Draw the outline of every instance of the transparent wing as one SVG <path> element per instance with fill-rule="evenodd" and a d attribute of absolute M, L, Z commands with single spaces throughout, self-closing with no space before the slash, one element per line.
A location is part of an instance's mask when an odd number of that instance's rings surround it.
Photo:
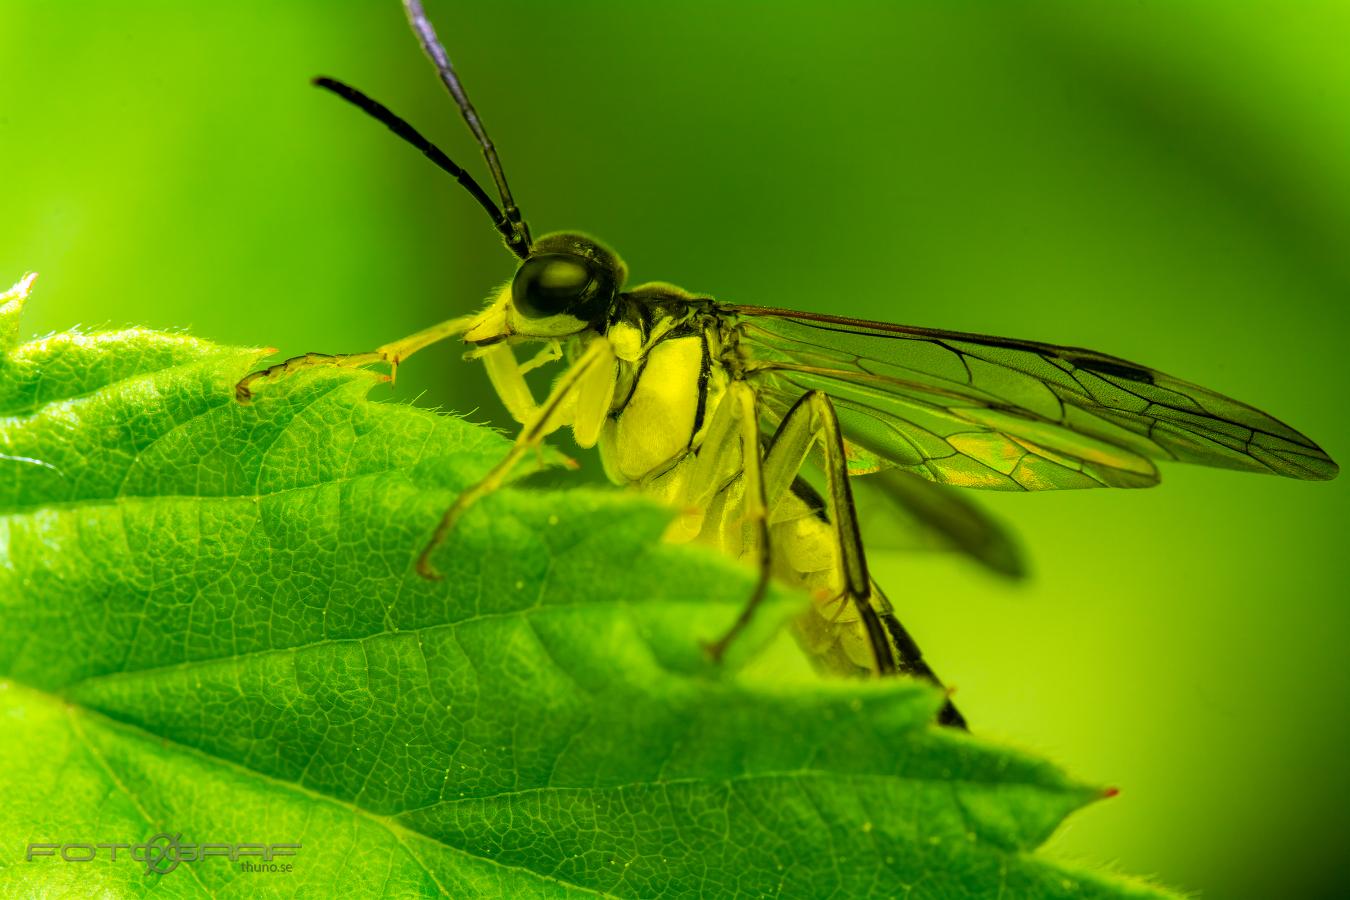
<path fill-rule="evenodd" d="M 1006 578 L 1019 579 L 1026 576 L 1027 569 L 1019 542 L 1008 528 L 978 505 L 967 492 L 920 478 L 894 467 L 850 480 L 856 516 L 867 549 L 907 552 L 955 552 Z M 826 502 L 822 499 L 818 473 L 804 471 L 792 488 L 819 515 L 829 518 Z"/>
<path fill-rule="evenodd" d="M 872 550 L 942 551 L 959 553 L 1006 577 L 1017 579 L 1027 575 L 1020 545 L 1007 528 L 970 499 L 971 494 L 926 480 L 897 469 L 889 469 L 851 480 L 859 522 L 866 546 Z"/>
<path fill-rule="evenodd" d="M 897 467 L 937 482 L 975 488 L 1015 490 L 1150 486 L 1159 480 L 1153 460 L 1172 460 L 1314 480 L 1334 478 L 1339 467 L 1309 438 L 1265 413 L 1214 392 L 1124 360 L 1087 350 L 963 333 L 924 329 L 778 309 L 728 305 L 720 308 L 732 316 L 745 359 L 745 377 L 755 384 L 767 416 L 779 418 L 804 391 L 821 390 L 832 396 L 847 440 L 852 475 Z"/>

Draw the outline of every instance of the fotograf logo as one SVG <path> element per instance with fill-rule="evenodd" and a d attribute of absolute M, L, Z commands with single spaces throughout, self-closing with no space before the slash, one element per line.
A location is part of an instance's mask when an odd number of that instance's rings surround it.
<path fill-rule="evenodd" d="M 160 832 L 142 843 L 31 843 L 27 845 L 26 859 L 30 862 L 40 857 L 58 857 L 69 864 L 90 862 L 103 856 L 112 861 L 128 858 L 142 864 L 146 875 L 166 875 L 182 863 L 193 862 L 211 857 L 222 857 L 236 863 L 245 858 L 255 858 L 269 864 L 278 856 L 294 857 L 302 846 L 298 843 L 203 843 L 183 842 L 181 833 Z M 288 863 L 279 868 L 272 867 L 267 870 L 290 872 L 292 866 Z"/>

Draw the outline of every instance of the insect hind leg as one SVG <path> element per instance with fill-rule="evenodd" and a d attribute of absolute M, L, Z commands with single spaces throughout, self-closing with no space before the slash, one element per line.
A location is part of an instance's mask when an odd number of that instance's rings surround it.
<path fill-rule="evenodd" d="M 871 589 L 887 608 L 880 617 L 897 657 L 897 668 L 900 673 L 924 680 L 943 688 L 943 683 L 925 660 L 917 644 L 890 609 L 890 604 L 874 583 Z M 939 710 L 937 720 L 942 725 L 968 730 L 966 719 L 948 697 Z"/>
<path fill-rule="evenodd" d="M 885 675 L 897 673 L 920 678 L 940 687 L 942 683 L 924 659 L 916 643 L 895 616 L 889 602 L 869 575 L 850 485 L 844 441 L 833 405 L 825 392 L 813 391 L 804 394 L 786 413 L 770 443 L 764 463 L 764 488 L 770 516 L 798 482 L 798 476 L 816 442 L 822 444 L 829 507 L 823 511 L 836 540 L 842 585 L 841 600 L 851 600 L 872 650 L 877 674 Z M 965 729 L 965 720 L 948 698 L 938 715 L 939 723 Z"/>

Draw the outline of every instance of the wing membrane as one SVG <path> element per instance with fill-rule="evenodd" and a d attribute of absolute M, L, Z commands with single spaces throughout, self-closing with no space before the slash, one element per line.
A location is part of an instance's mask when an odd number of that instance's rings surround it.
<path fill-rule="evenodd" d="M 805 390 L 823 390 L 834 400 L 848 443 L 851 473 L 862 474 L 896 466 L 937 482 L 969 487 L 1012 490 L 1150 486 L 1159 480 L 1153 460 L 1170 460 L 1317 480 L 1335 477 L 1338 466 L 1311 439 L 1259 410 L 1214 392 L 1121 359 L 1083 349 L 759 307 L 724 306 L 734 317 L 748 377 L 757 387 L 767 413 L 780 417 Z"/>
<path fill-rule="evenodd" d="M 1006 577 L 1017 579 L 1027 574 L 1019 544 L 1008 529 L 970 499 L 970 494 L 911 475 L 896 468 L 851 480 L 860 526 L 867 548 L 912 551 L 939 550 L 957 552 Z"/>

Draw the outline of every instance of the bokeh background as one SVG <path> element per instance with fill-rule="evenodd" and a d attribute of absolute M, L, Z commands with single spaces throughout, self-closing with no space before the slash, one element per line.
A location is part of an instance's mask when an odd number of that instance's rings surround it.
<path fill-rule="evenodd" d="M 430 8 L 498 145 L 535 232 L 581 227 L 616 245 L 639 280 L 668 280 L 727 299 L 1084 345 L 1147 363 L 1252 402 L 1301 428 L 1343 461 L 1350 456 L 1346 355 L 1350 246 L 1350 9 L 1343 3 L 1026 2 L 1014 9 L 940 3 L 431 3 Z M 42 272 L 26 325 L 34 333 L 82 324 L 143 324 L 293 352 L 365 348 L 475 307 L 513 268 L 483 216 L 457 187 L 373 123 L 307 84 L 319 72 L 351 80 L 408 117 L 479 173 L 477 154 L 393 2 L 69 3 L 5 0 L 0 19 L 0 281 Z M 1347 479 L 1321 485 L 1172 466 L 1157 490 L 988 497 L 988 506 L 1020 532 L 1035 576 L 1014 587 L 945 559 L 878 555 L 878 573 L 979 731 L 1040 752 L 1122 794 L 1077 816 L 1050 843 L 1057 856 L 1101 862 L 1220 898 L 1346 896 L 1350 821 Z M 406 365 L 393 396 L 509 424 L 480 372 L 442 351 Z"/>

